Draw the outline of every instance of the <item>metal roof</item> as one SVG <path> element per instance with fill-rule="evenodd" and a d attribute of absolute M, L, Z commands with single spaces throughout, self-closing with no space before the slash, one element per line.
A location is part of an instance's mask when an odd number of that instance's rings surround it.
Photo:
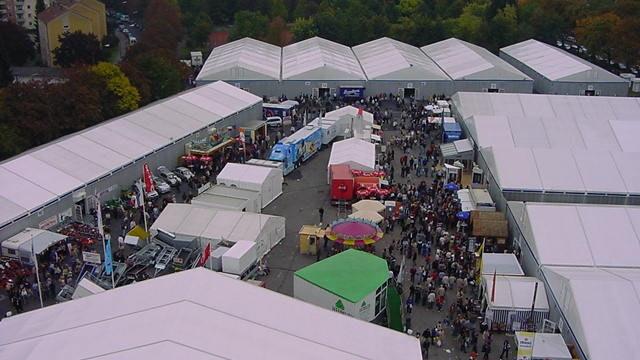
<path fill-rule="evenodd" d="M 353 51 L 361 64 L 369 80 L 451 80 L 438 66 L 417 47 L 392 39 L 385 37 L 353 47 Z"/>
<path fill-rule="evenodd" d="M 422 47 L 421 50 L 428 56 L 454 80 L 532 80 L 527 76 L 518 70 L 486 49 L 455 38 L 452 38 Z"/>
<path fill-rule="evenodd" d="M 262 102 L 261 98 L 221 81 L 194 89 L 155 103 L 120 117 L 70 135 L 29 151 L 0 163 L 0 226 L 4 225 L 82 187 L 182 138 L 211 125 L 223 118 Z"/>
<path fill-rule="evenodd" d="M 282 53 L 282 80 L 366 80 L 365 75 L 352 50 L 347 46 L 318 37 L 314 37 L 284 47 Z"/>
<path fill-rule="evenodd" d="M 499 49 L 501 52 L 518 61 L 548 79 L 554 81 L 593 82 L 623 82 L 625 80 L 599 67 L 565 51 L 547 44 L 531 39 Z"/>
<path fill-rule="evenodd" d="M 196 80 L 279 80 L 280 76 L 281 54 L 281 48 L 261 41 L 250 38 L 243 38 L 221 46 L 214 48 L 204 64 L 197 77 Z"/>
<path fill-rule="evenodd" d="M 553 95 L 479 93 L 459 92 L 452 97 L 455 109 L 464 121 L 471 136 L 478 147 L 499 146 L 538 148 L 562 148 L 604 150 L 628 152 L 640 152 L 640 144 L 637 140 L 640 136 L 640 99 L 619 97 L 596 97 Z"/>

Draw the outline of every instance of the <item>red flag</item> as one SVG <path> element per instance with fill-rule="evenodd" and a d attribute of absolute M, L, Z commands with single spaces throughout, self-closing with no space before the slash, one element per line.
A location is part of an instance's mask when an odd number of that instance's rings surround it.
<path fill-rule="evenodd" d="M 492 291 L 491 298 L 491 302 L 494 302 L 495 298 L 496 280 L 496 278 L 497 274 L 495 269 L 494 271 L 493 280 Z"/>
<path fill-rule="evenodd" d="M 206 263 L 211 254 L 211 243 L 208 243 L 203 252 L 203 254 L 199 261 L 198 266 L 204 266 Z"/>
<path fill-rule="evenodd" d="M 143 167 L 143 178 L 145 187 L 145 191 L 148 193 L 152 192 L 154 189 L 154 185 L 151 171 L 150 170 L 148 164 L 145 163 Z"/>

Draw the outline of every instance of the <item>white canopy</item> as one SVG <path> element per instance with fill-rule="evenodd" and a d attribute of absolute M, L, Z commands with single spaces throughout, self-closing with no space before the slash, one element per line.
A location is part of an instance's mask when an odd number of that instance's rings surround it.
<path fill-rule="evenodd" d="M 637 326 L 640 321 L 640 269 L 615 269 L 584 267 L 543 267 L 543 273 L 549 285 L 551 292 L 564 316 L 565 324 L 569 326 L 585 356 L 591 360 L 630 359 L 637 358 Z"/>
<path fill-rule="evenodd" d="M 640 267 L 640 208 L 633 207 L 579 204 L 526 203 L 521 217 L 515 216 L 516 221 L 535 257 L 538 265 L 633 267 Z M 509 203 L 509 208 L 513 206 L 523 203 Z"/>
<path fill-rule="evenodd" d="M 515 255 L 510 253 L 482 253 L 482 268 L 481 270 L 483 275 L 493 275 L 495 271 L 496 275 L 516 276 L 523 276 L 525 275 Z"/>
<path fill-rule="evenodd" d="M 370 221 L 376 223 L 381 223 L 384 218 L 378 213 L 374 211 L 359 210 L 361 211 L 356 211 L 349 215 L 349 218 L 358 219 L 362 219 Z"/>
<path fill-rule="evenodd" d="M 333 143 L 329 160 L 327 167 L 327 172 L 331 165 L 344 164 L 350 165 L 352 170 L 356 170 L 371 171 L 375 170 L 376 157 L 375 154 L 375 145 L 369 142 L 355 138 L 351 138 Z"/>
<path fill-rule="evenodd" d="M 235 211 L 220 210 L 212 208 L 186 204 L 169 204 L 163 211 L 151 227 L 151 232 L 154 236 L 159 229 L 170 232 L 178 236 L 192 239 L 196 238 L 201 239 L 201 244 L 204 248 L 206 242 L 218 243 L 223 240 L 234 242 L 243 240 L 256 242 L 259 257 L 263 256 L 285 236 L 285 218 L 283 217 Z"/>
<path fill-rule="evenodd" d="M 53 245 L 61 241 L 65 240 L 67 236 L 57 233 L 45 230 L 32 228 L 27 228 L 10 238 L 3 241 L 2 246 L 3 248 L 12 250 L 16 252 L 17 256 L 29 263 L 31 263 L 33 254 L 39 255 Z"/>
<path fill-rule="evenodd" d="M 535 310 L 548 311 L 549 306 L 545 289 L 544 284 L 536 278 L 520 276 L 496 276 L 495 287 L 496 288 L 494 301 L 491 301 L 493 285 L 493 275 L 483 275 L 485 287 L 485 295 L 488 305 L 493 309 L 501 309 L 530 310 L 533 302 L 533 297 L 535 289 L 535 283 L 538 283 L 538 287 L 535 304 Z"/>
<path fill-rule="evenodd" d="M 58 304 L 5 319 L 0 324 L 0 351 L 6 359 L 41 360 L 59 360 L 98 358 L 111 360 L 130 359 L 185 359 L 202 360 L 223 359 L 252 360 L 256 359 L 309 360 L 331 359 L 342 360 L 358 358 L 383 360 L 390 359 L 422 360 L 419 341 L 414 337 L 334 312 L 201 268 L 197 268 L 121 287 L 82 299 Z"/>
<path fill-rule="evenodd" d="M 381 202 L 377 200 L 365 199 L 357 202 L 352 205 L 352 208 L 356 211 L 365 211 L 380 212 L 384 210 L 385 209 L 385 205 Z"/>

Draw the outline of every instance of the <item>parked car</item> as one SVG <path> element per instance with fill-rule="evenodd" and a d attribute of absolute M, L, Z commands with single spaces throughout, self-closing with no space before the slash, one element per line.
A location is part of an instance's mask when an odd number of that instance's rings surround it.
<path fill-rule="evenodd" d="M 157 188 L 158 193 L 163 194 L 169 193 L 171 191 L 171 187 L 170 186 L 166 181 L 161 178 L 154 176 L 153 179 L 155 184 L 156 190 Z"/>
<path fill-rule="evenodd" d="M 277 116 L 273 116 L 271 117 L 267 117 L 266 122 L 267 126 L 272 127 L 279 127 L 283 125 L 283 120 L 281 117 Z"/>
<path fill-rule="evenodd" d="M 175 174 L 180 178 L 185 181 L 189 181 L 190 179 L 194 177 L 194 175 L 188 168 L 184 167 L 177 167 L 174 171 Z"/>
<path fill-rule="evenodd" d="M 166 167 L 164 166 L 158 166 L 157 170 L 160 176 L 161 177 L 171 186 L 179 186 L 182 182 L 180 178 Z"/>
<path fill-rule="evenodd" d="M 144 192 L 144 196 L 146 200 L 154 200 L 158 198 L 159 196 L 158 192 L 155 189 L 149 192 L 147 192 L 143 185 L 142 187 Z M 138 187 L 134 184 L 132 187 L 133 192 L 138 193 Z M 142 182 L 142 178 L 140 181 Z"/>

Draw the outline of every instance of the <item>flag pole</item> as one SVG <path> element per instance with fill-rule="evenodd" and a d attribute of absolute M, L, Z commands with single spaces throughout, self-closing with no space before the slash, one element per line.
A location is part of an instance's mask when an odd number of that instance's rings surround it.
<path fill-rule="evenodd" d="M 539 285 L 538 281 L 535 281 L 535 284 L 533 298 L 529 320 L 528 319 L 529 324 L 532 324 L 532 321 L 535 309 L 535 305 L 537 296 L 538 286 Z"/>
<path fill-rule="evenodd" d="M 37 254 L 35 253 L 33 239 L 33 233 L 31 233 L 31 245 L 32 253 L 34 260 L 34 262 L 36 277 L 38 288 L 40 304 L 41 309 L 42 308 L 44 307 L 43 302 L 43 298 L 40 279 L 39 272 L 39 268 L 37 258 Z"/>
<path fill-rule="evenodd" d="M 105 271 L 107 267 L 107 256 L 112 256 L 111 254 L 107 255 L 107 251 L 111 252 L 111 245 L 107 249 L 106 243 L 107 243 L 103 225 L 102 216 L 101 203 L 99 198 L 94 190 L 94 196 L 96 201 L 97 207 L 97 224 L 99 233 L 102 238 L 104 255 Z M 112 289 L 115 288 L 115 281 L 113 267 L 110 272 L 112 283 Z"/>
<path fill-rule="evenodd" d="M 495 269 L 494 270 L 493 281 L 491 297 L 491 302 L 494 302 L 495 298 L 496 281 L 497 273 Z"/>

